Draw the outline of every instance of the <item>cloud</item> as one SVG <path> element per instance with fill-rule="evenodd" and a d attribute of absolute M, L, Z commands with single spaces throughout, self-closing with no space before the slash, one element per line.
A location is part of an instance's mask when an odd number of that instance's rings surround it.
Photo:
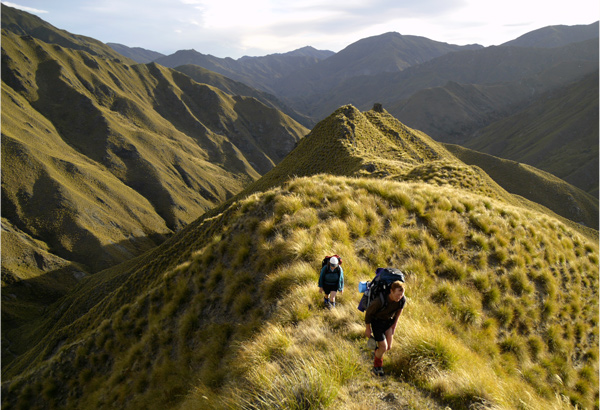
<path fill-rule="evenodd" d="M 25 5 L 7 4 L 37 14 L 47 13 L 41 17 L 54 26 L 106 42 L 116 42 L 132 47 L 141 47 L 167 54 L 183 49 L 193 48 L 203 53 L 235 58 L 245 55 L 262 55 L 288 51 L 308 45 L 318 48 L 338 51 L 359 39 L 393 31 L 408 35 L 424 36 L 434 40 L 462 44 L 478 43 L 484 45 L 500 44 L 513 39 L 529 31 L 553 24 L 588 24 L 598 19 L 597 0 L 571 0 L 568 7 L 548 7 L 546 0 L 505 0 L 501 3 L 476 0 L 347 0 L 341 2 L 334 0 L 256 0 L 244 2 L 236 0 L 54 0 L 14 0 Z"/>
<path fill-rule="evenodd" d="M 36 14 L 37 13 L 46 14 L 44 13 L 49 13 L 48 11 L 34 8 L 20 5 L 15 3 L 2 1 L 2 4 L 4 4 L 7 6 L 25 11 Z"/>

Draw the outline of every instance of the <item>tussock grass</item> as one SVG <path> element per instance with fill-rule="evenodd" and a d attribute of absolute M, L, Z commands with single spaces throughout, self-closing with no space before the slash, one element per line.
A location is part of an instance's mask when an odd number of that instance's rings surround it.
<path fill-rule="evenodd" d="M 486 198 L 451 188 L 360 178 L 321 176 L 293 179 L 282 187 L 236 202 L 224 214 L 207 223 L 195 249 L 154 281 L 152 288 L 135 303 L 116 310 L 111 324 L 104 323 L 86 336 L 99 343 L 79 345 L 78 356 L 99 357 L 91 365 L 74 360 L 72 365 L 94 370 L 81 376 L 97 387 L 109 379 L 116 389 L 110 402 L 137 408 L 154 400 L 158 381 L 164 382 L 161 405 L 212 409 L 247 408 L 368 408 L 393 390 L 412 408 L 495 409 L 545 409 L 594 408 L 598 379 L 597 266 L 590 262 L 599 254 L 597 245 L 556 221 Z M 357 282 L 371 279 L 377 266 L 398 266 L 406 271 L 408 304 L 396 330 L 395 345 L 384 360 L 387 381 L 374 380 L 369 373 L 372 359 L 365 346 L 363 316 L 356 309 L 359 299 Z M 346 286 L 334 311 L 324 309 L 316 286 L 322 256 L 335 253 L 342 255 Z M 41 385 L 17 400 L 26 404 L 43 391 Z M 99 395 L 66 400 L 66 407 L 92 400 Z M 134 359 L 151 354 L 151 364 Z M 122 370 L 131 384 L 119 383 Z M 103 354 L 118 359 L 113 362 L 101 359 Z M 62 399 L 61 380 L 55 398 Z"/>

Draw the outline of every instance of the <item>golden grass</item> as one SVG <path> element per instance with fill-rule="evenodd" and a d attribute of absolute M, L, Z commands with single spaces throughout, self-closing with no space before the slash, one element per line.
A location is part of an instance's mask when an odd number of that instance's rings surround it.
<path fill-rule="evenodd" d="M 204 239 L 195 239 L 195 249 L 155 281 L 151 292 L 134 304 L 118 310 L 111 325 L 87 333 L 89 339 L 102 341 L 79 352 L 96 358 L 92 373 L 82 373 L 90 385 L 101 385 L 103 380 L 118 382 L 118 369 L 126 369 L 131 388 L 121 384 L 113 402 L 137 408 L 163 391 L 162 406 L 181 404 L 181 408 L 368 408 L 392 384 L 414 408 L 497 409 L 545 409 L 594 408 L 598 377 L 597 353 L 598 343 L 597 245 L 561 223 L 535 213 L 452 188 L 357 178 L 321 176 L 292 179 L 289 184 L 238 202 L 220 216 L 205 224 Z M 363 317 L 358 311 L 357 282 L 370 279 L 376 266 L 394 265 L 406 270 L 408 305 L 400 321 L 392 349 L 383 361 L 388 377 L 384 383 L 368 374 L 372 359 L 365 347 Z M 322 256 L 334 253 L 342 255 L 346 286 L 334 311 L 325 310 L 316 287 Z M 135 363 L 135 357 L 151 353 L 155 364 Z M 67 407 L 87 402 L 84 398 L 67 399 Z M 56 398 L 69 371 L 64 371 Z M 157 391 L 156 378 L 166 381 Z M 102 354 L 116 360 L 104 363 Z M 20 391 L 16 379 L 11 391 Z M 19 398 L 22 404 L 34 399 Z M 319 198 L 306 194 L 319 192 Z"/>

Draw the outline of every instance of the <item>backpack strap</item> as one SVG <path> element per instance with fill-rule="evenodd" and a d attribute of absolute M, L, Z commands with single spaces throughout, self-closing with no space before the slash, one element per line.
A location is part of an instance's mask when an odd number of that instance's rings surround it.
<path fill-rule="evenodd" d="M 386 293 L 385 291 L 379 293 L 379 297 L 381 301 L 381 308 L 377 311 L 382 311 L 387 306 L 387 302 Z"/>

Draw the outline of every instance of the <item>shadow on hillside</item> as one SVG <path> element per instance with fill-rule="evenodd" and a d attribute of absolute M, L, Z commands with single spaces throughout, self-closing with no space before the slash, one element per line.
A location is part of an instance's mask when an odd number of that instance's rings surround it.
<path fill-rule="evenodd" d="M 113 290 L 127 280 L 120 274 L 131 271 L 120 267 L 131 266 L 137 258 L 161 245 L 156 243 L 156 246 L 142 251 L 128 259 L 122 260 L 94 273 L 77 262 L 71 262 L 57 269 L 43 272 L 44 263 L 43 256 L 34 251 L 35 266 L 26 266 L 27 272 L 38 271 L 38 276 L 21 279 L 14 273 L 13 268 L 23 270 L 23 266 L 5 266 L 6 260 L 3 260 L 2 271 L 1 311 L 2 341 L 2 372 L 13 361 L 41 341 L 57 322 L 72 319 L 64 319 L 65 314 L 70 311 L 69 317 L 74 319 L 94 306 Z M 112 254 L 119 252 L 129 241 L 121 241 L 121 243 L 103 246 L 99 253 Z"/>

